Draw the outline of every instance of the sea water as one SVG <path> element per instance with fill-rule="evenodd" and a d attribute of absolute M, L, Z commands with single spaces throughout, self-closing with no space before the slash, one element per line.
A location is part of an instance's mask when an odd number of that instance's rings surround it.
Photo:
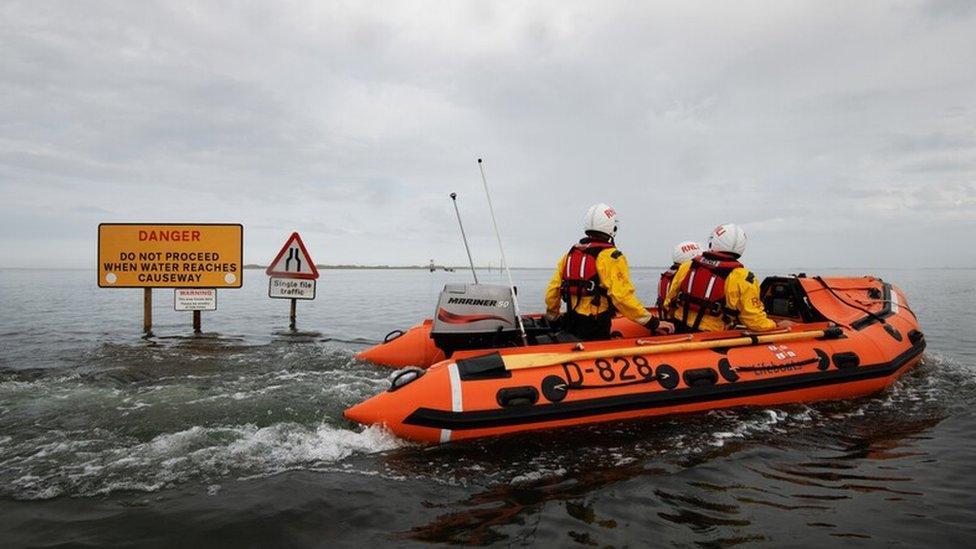
<path fill-rule="evenodd" d="M 268 278 L 259 270 L 245 270 L 242 290 L 219 290 L 217 312 L 203 312 L 203 335 L 193 336 L 190 313 L 173 311 L 173 290 L 154 290 L 154 337 L 142 338 L 142 290 L 98 288 L 89 270 L 0 270 L 0 546 L 75 544 L 94 546 L 289 546 L 446 543 L 485 544 L 724 546 L 745 543 L 814 547 L 853 540 L 872 545 L 960 545 L 976 538 L 976 326 L 975 271 L 927 269 L 870 272 L 904 288 L 929 343 L 922 364 L 884 393 L 852 401 L 713 412 L 673 418 L 600 425 L 440 446 L 405 443 L 379 428 L 363 428 L 342 418 L 343 409 L 387 388 L 393 371 L 357 361 L 354 353 L 430 316 L 444 283 L 468 281 L 470 272 L 416 270 L 323 270 L 314 301 L 298 302 L 298 330 L 288 330 L 288 300 L 268 299 Z M 523 311 L 540 311 L 548 270 L 514 270 Z M 640 296 L 650 303 L 658 269 L 634 269 Z M 483 282 L 502 282 L 498 271 L 479 274 Z M 862 270 L 818 270 L 822 274 L 869 274 Z"/>

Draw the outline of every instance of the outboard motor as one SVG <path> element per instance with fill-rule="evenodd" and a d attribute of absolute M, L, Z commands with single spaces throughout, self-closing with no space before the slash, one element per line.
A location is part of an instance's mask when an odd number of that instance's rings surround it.
<path fill-rule="evenodd" d="M 519 345 L 521 341 L 512 300 L 511 291 L 508 286 L 483 284 L 446 284 L 440 295 L 434 317 L 431 335 L 436 345 L 449 356 L 456 350 L 485 348 L 495 348 Z"/>

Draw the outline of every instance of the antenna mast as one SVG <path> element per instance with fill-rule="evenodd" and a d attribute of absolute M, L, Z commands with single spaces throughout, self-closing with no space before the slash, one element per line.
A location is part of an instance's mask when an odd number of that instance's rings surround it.
<path fill-rule="evenodd" d="M 501 238 L 493 208 L 491 197 L 485 175 L 484 166 L 481 158 L 479 158 L 478 163 L 487 199 L 495 233 L 498 243 L 501 256 L 502 265 L 506 271 L 513 302 L 517 324 L 520 331 L 523 344 L 527 346 L 528 342 L 527 336 L 520 312 L 516 291 L 504 251 Z"/>

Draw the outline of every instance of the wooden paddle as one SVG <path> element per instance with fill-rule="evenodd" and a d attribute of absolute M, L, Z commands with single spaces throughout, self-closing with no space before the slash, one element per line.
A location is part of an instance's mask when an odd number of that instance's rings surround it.
<path fill-rule="evenodd" d="M 631 355 L 647 355 L 717 348 L 724 348 L 802 340 L 820 337 L 837 338 L 841 333 L 839 327 L 822 330 L 747 336 L 694 342 L 685 342 L 669 343 L 651 347 L 647 346 L 638 346 L 587 351 L 556 353 L 541 353 L 506 355 L 501 356 L 505 369 L 509 371 L 547 366 L 568 362 Z"/>

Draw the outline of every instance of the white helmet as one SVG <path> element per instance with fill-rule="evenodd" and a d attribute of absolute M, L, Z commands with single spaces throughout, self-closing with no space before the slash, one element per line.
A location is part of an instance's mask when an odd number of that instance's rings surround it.
<path fill-rule="evenodd" d="M 702 250 L 699 243 L 692 241 L 685 241 L 676 245 L 673 249 L 672 258 L 674 263 L 684 263 L 691 260 L 701 254 Z"/>
<path fill-rule="evenodd" d="M 615 210 L 610 206 L 604 203 L 599 203 L 590 207 L 587 211 L 584 217 L 584 231 L 596 231 L 612 237 L 616 235 L 618 219 Z"/>
<path fill-rule="evenodd" d="M 709 250 L 734 253 L 740 256 L 744 253 L 746 245 L 746 235 L 744 231 L 734 223 L 726 223 L 715 228 L 712 232 L 709 238 Z"/>

